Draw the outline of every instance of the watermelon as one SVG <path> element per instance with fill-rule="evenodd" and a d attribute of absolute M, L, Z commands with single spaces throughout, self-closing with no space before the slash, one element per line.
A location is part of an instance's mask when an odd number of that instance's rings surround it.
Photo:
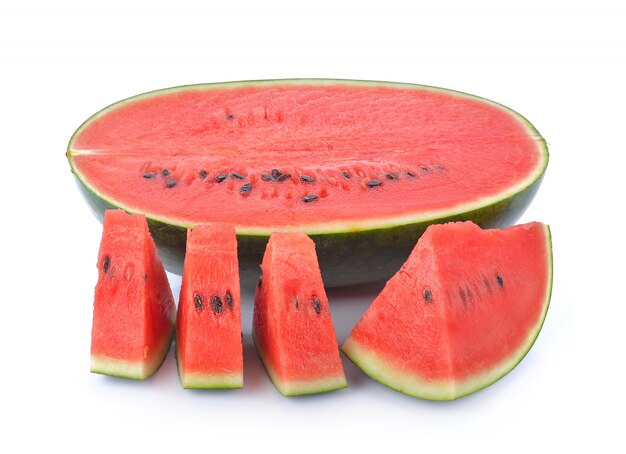
<path fill-rule="evenodd" d="M 180 381 L 184 388 L 243 388 L 243 361 L 240 304 L 241 303 L 237 252 L 236 234 L 233 224 L 199 225 L 188 233 L 183 276 L 177 314 L 176 345 L 177 361 Z"/>
<path fill-rule="evenodd" d="M 486 387 L 513 369 L 529 351 L 540 331 L 547 311 L 551 293 L 552 269 L 550 232 L 548 227 L 538 222 L 501 229 L 483 230 L 469 222 L 430 226 L 416 245 L 408 260 L 386 285 L 355 327 L 342 347 L 343 352 L 368 375 L 395 390 L 418 397 L 436 400 L 455 399 Z"/>
<path fill-rule="evenodd" d="M 127 214 L 120 210 L 107 210 L 104 215 L 103 230 L 97 265 L 99 274 L 94 297 L 91 353 L 91 372 L 137 379 L 146 379 L 157 370 L 165 358 L 170 346 L 174 331 L 175 305 L 165 271 L 157 253 L 155 245 L 150 235 L 145 217 L 139 214 Z"/>
<path fill-rule="evenodd" d="M 68 144 L 67 158 L 84 194 L 98 216 L 109 206 L 146 215 L 167 269 L 181 273 L 187 229 L 200 224 L 229 221 L 236 226 L 242 280 L 245 285 L 254 285 L 269 235 L 275 231 L 303 231 L 315 241 L 325 285 L 333 286 L 388 279 L 405 261 L 418 238 L 429 224 L 469 219 L 486 228 L 511 225 L 526 208 L 540 185 L 549 158 L 545 141 L 525 118 L 500 104 L 460 92 L 419 85 L 380 82 L 312 79 L 298 79 L 193 85 L 155 91 L 120 101 L 98 112 L 78 128 Z"/>
<path fill-rule="evenodd" d="M 319 269 L 313 241 L 301 232 L 280 232 L 271 235 L 262 263 L 262 277 L 259 281 L 255 295 L 252 332 L 254 341 L 265 368 L 278 391 L 287 396 L 317 393 L 339 389 L 347 386 L 331 317 L 330 309 Z"/>

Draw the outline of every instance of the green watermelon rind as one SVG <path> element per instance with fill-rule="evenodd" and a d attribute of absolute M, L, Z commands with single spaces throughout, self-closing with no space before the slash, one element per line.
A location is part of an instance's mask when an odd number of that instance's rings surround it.
<path fill-rule="evenodd" d="M 254 85 L 306 84 L 315 85 L 347 84 L 366 86 L 383 86 L 432 90 L 477 100 L 500 108 L 524 125 L 529 135 L 535 138 L 542 157 L 534 171 L 525 179 L 510 187 L 508 191 L 449 209 L 411 216 L 399 216 L 392 218 L 333 223 L 325 222 L 315 225 L 295 225 L 280 228 L 281 231 L 303 231 L 314 240 L 325 284 L 329 287 L 362 283 L 386 279 L 398 269 L 408 256 L 416 241 L 430 224 L 469 220 L 484 228 L 498 228 L 513 224 L 527 208 L 541 184 L 549 159 L 547 144 L 533 125 L 523 116 L 503 105 L 490 100 L 458 91 L 424 85 L 388 82 L 328 79 L 281 79 L 275 80 L 244 81 L 180 86 L 148 92 L 119 101 L 101 110 L 85 121 L 76 131 L 70 140 L 66 155 L 79 187 L 95 215 L 101 220 L 105 209 L 123 209 L 130 213 L 141 213 L 145 215 L 165 266 L 170 271 L 181 275 L 187 229 L 195 226 L 183 220 L 171 219 L 147 212 L 138 207 L 124 206 L 98 192 L 74 167 L 72 145 L 75 137 L 90 121 L 125 103 L 164 93 L 186 90 Z M 242 282 L 243 286 L 254 286 L 260 273 L 258 266 L 273 228 L 255 228 L 236 226 Z"/>
<path fill-rule="evenodd" d="M 357 342 L 349 339 L 342 346 L 342 352 L 359 368 L 366 374 L 380 383 L 396 391 L 410 396 L 429 400 L 444 401 L 454 400 L 477 392 L 495 383 L 514 369 L 526 356 L 531 349 L 539 335 L 544 323 L 550 303 L 553 283 L 553 262 L 551 232 L 549 226 L 545 225 L 546 242 L 548 254 L 548 273 L 544 308 L 540 318 L 534 328 L 530 330 L 525 342 L 497 367 L 490 370 L 485 373 L 477 375 L 459 384 L 452 384 L 444 382 L 436 383 L 423 381 L 417 377 L 395 371 L 392 365 L 379 357 L 373 352 L 360 347 Z"/>
<path fill-rule="evenodd" d="M 172 324 L 171 333 L 164 339 L 162 344 L 158 349 L 150 358 L 145 361 L 127 361 L 122 359 L 92 354 L 91 359 L 91 367 L 90 371 L 93 373 L 124 378 L 140 380 L 144 380 L 152 376 L 161 367 L 167 356 L 174 336 L 174 328 Z"/>
<path fill-rule="evenodd" d="M 253 333 L 252 338 L 262 363 L 274 387 L 283 395 L 289 397 L 322 393 L 343 389 L 348 387 L 347 381 L 343 373 L 339 376 L 332 377 L 321 379 L 317 379 L 306 381 L 292 381 L 288 382 L 279 379 L 276 373 L 268 362 Z"/>
<path fill-rule="evenodd" d="M 240 375 L 219 374 L 201 373 L 191 373 L 181 374 L 179 371 L 179 375 L 181 386 L 185 389 L 242 389 L 244 386 L 243 377 Z"/>

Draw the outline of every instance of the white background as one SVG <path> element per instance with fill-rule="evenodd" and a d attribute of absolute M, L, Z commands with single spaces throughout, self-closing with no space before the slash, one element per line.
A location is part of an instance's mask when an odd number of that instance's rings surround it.
<path fill-rule="evenodd" d="M 209 452 L 269 449 L 283 452 L 356 451 L 411 452 L 540 452 L 578 448 L 585 452 L 624 452 L 626 276 L 623 224 L 625 165 L 626 10 L 623 2 L 577 2 L 522 1 L 418 2 L 375 1 L 253 2 L 84 2 L 59 0 L 51 2 L 3 2 L 0 8 L 0 66 L 1 240 L 2 313 L 0 380 L 0 451 L 130 452 L 154 449 L 158 452 Z M 93 290 L 97 275 L 95 265 L 101 230 L 77 191 L 64 154 L 69 137 L 85 118 L 109 103 L 141 92 L 180 84 L 285 77 L 323 77 L 389 80 L 437 85 L 480 95 L 512 107 L 533 122 L 549 143 L 551 159 L 542 188 L 521 221 L 539 220 L 552 225 L 555 269 L 553 297 L 545 326 L 531 352 L 515 370 L 490 388 L 452 403 L 433 403 L 404 396 L 375 383 L 344 359 L 350 389 L 313 397 L 284 398 L 273 389 L 250 343 L 251 293 L 244 293 L 245 389 L 240 391 L 196 392 L 180 388 L 171 351 L 161 371 L 144 383 L 89 374 L 89 356 Z M 381 286 L 329 292 L 339 342 L 343 340 Z M 171 279 L 176 294 L 180 278 Z"/>

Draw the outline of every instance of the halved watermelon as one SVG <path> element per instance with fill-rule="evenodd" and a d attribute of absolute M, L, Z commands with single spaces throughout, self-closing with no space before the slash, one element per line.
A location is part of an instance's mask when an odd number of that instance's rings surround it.
<path fill-rule="evenodd" d="M 176 344 L 178 370 L 181 383 L 184 388 L 243 388 L 243 363 L 241 321 L 240 309 L 241 305 L 236 235 L 233 224 L 199 225 L 188 233 L 183 277 L 177 315 Z"/>
<path fill-rule="evenodd" d="M 107 210 L 104 215 L 103 231 L 98 260 L 99 277 L 95 290 L 91 351 L 91 372 L 137 379 L 144 379 L 150 376 L 159 368 L 169 349 L 174 330 L 175 305 L 165 271 L 157 253 L 144 216 L 127 214 L 120 210 Z"/>
<path fill-rule="evenodd" d="M 253 322 L 253 338 L 260 356 L 271 379 L 278 391 L 285 395 L 311 394 L 339 389 L 347 386 L 332 321 L 328 302 L 318 265 L 313 241 L 302 233 L 272 233 L 261 265 L 263 273 L 255 294 Z"/>
<path fill-rule="evenodd" d="M 343 352 L 367 374 L 384 384 L 403 393 L 428 399 L 441 400 L 455 399 L 490 385 L 515 367 L 529 351 L 540 331 L 547 311 L 551 293 L 552 275 L 551 244 L 549 228 L 540 222 L 510 227 L 503 230 L 483 230 L 469 222 L 430 226 L 420 240 L 408 260 L 388 283 L 355 327 L 342 347 Z"/>
<path fill-rule="evenodd" d="M 548 162 L 547 145 L 534 127 L 520 115 L 497 103 L 463 93 L 426 86 L 380 82 L 306 79 L 225 83 L 179 87 L 147 93 L 110 105 L 86 121 L 71 138 L 66 155 L 85 195 L 98 214 L 106 207 L 120 207 L 130 212 L 145 213 L 168 269 L 181 273 L 187 227 L 226 220 L 235 224 L 239 240 L 239 257 L 244 284 L 257 281 L 258 267 L 271 231 L 302 231 L 314 238 L 325 285 L 342 285 L 388 278 L 405 261 L 417 238 L 429 224 L 457 220 L 471 220 L 485 227 L 508 225 L 516 220 L 534 196 Z"/>

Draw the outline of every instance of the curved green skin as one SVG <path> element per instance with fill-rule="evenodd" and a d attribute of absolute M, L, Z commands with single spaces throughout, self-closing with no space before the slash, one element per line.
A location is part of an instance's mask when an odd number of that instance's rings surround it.
<path fill-rule="evenodd" d="M 243 375 L 235 373 L 214 374 L 204 373 L 184 373 L 178 345 L 177 343 L 175 351 L 176 353 L 177 368 L 180 384 L 185 389 L 239 389 L 244 388 Z"/>
<path fill-rule="evenodd" d="M 429 400 L 442 401 L 454 400 L 477 392 L 491 385 L 512 371 L 526 356 L 534 344 L 543 326 L 550 304 L 553 281 L 553 260 L 551 234 L 550 228 L 546 224 L 546 239 L 548 247 L 548 273 L 544 309 L 539 320 L 533 329 L 529 332 L 525 343 L 497 366 L 478 375 L 469 378 L 462 382 L 425 382 L 414 376 L 409 376 L 393 369 L 393 365 L 379 358 L 375 353 L 362 348 L 355 342 L 347 340 L 342 347 L 343 353 L 358 367 L 369 376 L 380 383 L 396 391 L 415 397 Z"/>
<path fill-rule="evenodd" d="M 118 358 L 113 358 L 94 355 L 91 356 L 91 372 L 104 375 L 140 380 L 144 380 L 152 376 L 161 366 L 165 360 L 169 351 L 174 335 L 174 327 L 172 326 L 169 334 L 165 337 L 157 350 L 149 358 L 144 361 L 129 362 Z"/>
<path fill-rule="evenodd" d="M 514 188 L 497 199 L 460 209 L 436 213 L 432 216 L 413 220 L 389 221 L 387 225 L 372 228 L 365 221 L 362 229 L 324 231 L 314 228 L 303 230 L 314 240 L 324 283 L 328 287 L 351 285 L 386 280 L 392 276 L 406 260 L 418 239 L 430 224 L 470 220 L 483 228 L 499 228 L 511 225 L 522 215 L 534 197 L 542 181 L 548 162 L 548 149 L 545 141 L 531 123 L 519 114 L 505 106 L 483 98 L 456 91 L 423 85 L 385 82 L 324 79 L 286 79 L 277 80 L 245 81 L 175 87 L 141 94 L 115 103 L 103 109 L 88 119 L 79 127 L 70 140 L 66 155 L 81 191 L 93 212 L 102 221 L 104 209 L 124 209 L 129 212 L 135 212 L 99 194 L 82 178 L 73 165 L 71 148 L 74 137 L 88 123 L 114 106 L 148 96 L 171 91 L 252 84 L 259 85 L 286 84 L 329 84 L 381 85 L 434 90 L 479 100 L 498 106 L 520 120 L 536 139 L 544 157 L 542 164 L 533 177 L 522 187 Z M 180 275 L 182 270 L 188 225 L 157 218 L 149 213 L 144 213 L 161 258 L 167 270 Z M 241 284 L 246 287 L 254 287 L 260 275 L 260 265 L 269 236 L 267 232 L 243 232 L 237 229 L 238 250 Z"/>
<path fill-rule="evenodd" d="M 289 397 L 323 393 L 343 389 L 348 387 L 346 379 L 344 375 L 322 379 L 308 381 L 288 382 L 279 379 L 275 373 L 270 363 L 267 361 L 264 353 L 257 342 L 254 332 L 252 338 L 262 363 L 267 373 L 275 388 L 284 396 Z"/>

